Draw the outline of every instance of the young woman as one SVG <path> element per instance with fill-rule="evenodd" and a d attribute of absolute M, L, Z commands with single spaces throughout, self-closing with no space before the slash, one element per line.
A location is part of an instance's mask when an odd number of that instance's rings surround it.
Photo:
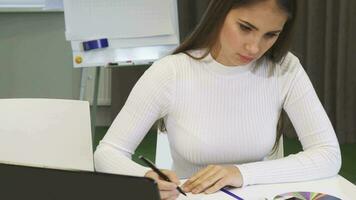
<path fill-rule="evenodd" d="M 137 82 L 124 106 L 95 152 L 95 166 L 98 171 L 151 177 L 157 181 L 162 199 L 176 199 L 179 193 L 175 188 L 179 182 L 178 178 L 189 178 L 183 186 L 183 191 L 195 193 L 212 193 L 227 185 L 238 187 L 254 184 L 303 181 L 336 175 L 340 169 L 341 161 L 339 145 L 332 126 L 318 98 L 308 77 L 297 58 L 287 49 L 296 15 L 296 0 L 212 0 L 202 20 L 190 37 L 179 46 L 174 53 L 154 63 Z M 157 174 L 147 168 L 134 163 L 130 158 L 139 143 L 157 119 L 162 119 L 161 124 L 168 134 L 173 161 L 173 170 L 163 170 L 175 183 L 170 183 L 159 179 Z M 276 160 L 264 160 L 277 145 L 280 137 L 277 126 L 282 109 L 286 111 L 296 130 L 304 151 L 300 153 Z"/>

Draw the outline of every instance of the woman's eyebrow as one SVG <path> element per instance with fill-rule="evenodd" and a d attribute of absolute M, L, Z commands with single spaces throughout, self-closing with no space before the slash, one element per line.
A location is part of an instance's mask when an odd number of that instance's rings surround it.
<path fill-rule="evenodd" d="M 238 20 L 246 25 L 250 26 L 249 27 L 258 31 L 259 29 L 255 26 L 248 22 L 240 19 L 238 19 Z"/>
<path fill-rule="evenodd" d="M 248 26 L 253 29 L 257 30 L 258 32 L 259 29 L 257 27 L 250 23 L 241 19 L 238 19 L 238 21 Z M 270 31 L 267 33 L 278 33 L 282 31 L 281 29 L 279 30 Z"/>

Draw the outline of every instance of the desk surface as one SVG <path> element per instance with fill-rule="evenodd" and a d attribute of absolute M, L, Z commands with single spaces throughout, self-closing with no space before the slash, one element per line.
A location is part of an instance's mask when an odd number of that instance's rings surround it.
<path fill-rule="evenodd" d="M 262 200 L 266 198 L 269 200 L 272 200 L 276 195 L 288 192 L 299 191 L 305 191 L 326 193 L 345 200 L 355 199 L 356 195 L 356 186 L 344 178 L 338 175 L 338 176 L 325 179 L 304 182 L 292 183 L 274 184 L 258 185 L 248 186 L 244 188 L 239 188 L 233 189 L 230 191 L 244 199 L 253 200 Z M 200 194 L 196 195 L 193 195 L 189 193 L 187 197 L 180 195 L 179 200 L 226 200 L 232 200 L 233 198 L 221 192 L 219 192 L 209 195 Z"/>

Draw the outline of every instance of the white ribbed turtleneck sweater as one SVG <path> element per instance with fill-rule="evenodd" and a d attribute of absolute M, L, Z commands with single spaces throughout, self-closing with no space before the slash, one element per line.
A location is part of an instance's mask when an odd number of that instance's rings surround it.
<path fill-rule="evenodd" d="M 173 161 L 173 168 L 180 178 L 188 178 L 200 169 L 210 164 L 234 164 L 240 169 L 243 179 L 244 185 L 255 184 L 300 181 L 325 177 L 337 174 L 341 165 L 340 149 L 332 126 L 316 94 L 308 77 L 297 58 L 290 52 L 280 64 L 274 65 L 266 61 L 256 64 L 256 62 L 243 66 L 225 66 L 217 62 L 209 55 L 202 60 L 195 60 L 182 53 L 175 55 L 170 55 L 156 62 L 147 70 L 134 87 L 127 101 L 98 147 L 95 153 L 95 166 L 97 171 L 113 173 L 143 176 L 149 169 L 135 163 L 130 159 L 136 148 L 155 121 L 163 117 L 166 125 Z M 276 160 L 262 161 L 270 152 L 275 142 L 277 122 L 282 108 L 286 111 L 296 130 L 304 150 L 300 153 Z M 195 55 L 200 55 L 202 51 L 191 51 Z"/>

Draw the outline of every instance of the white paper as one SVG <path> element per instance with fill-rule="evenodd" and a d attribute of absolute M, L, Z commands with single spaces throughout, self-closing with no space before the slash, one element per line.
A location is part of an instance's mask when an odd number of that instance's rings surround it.
<path fill-rule="evenodd" d="M 266 200 L 264 199 L 272 200 L 277 195 L 282 194 L 287 192 L 300 191 L 307 191 L 318 192 L 327 194 L 335 196 L 341 199 L 353 199 L 356 195 L 356 186 L 349 182 L 341 176 L 337 176 L 328 178 L 310 181 L 290 183 L 266 184 L 248 186 L 243 188 L 235 188 L 230 191 L 243 199 L 248 200 Z M 199 194 L 194 195 L 189 193 L 187 197 L 180 195 L 178 199 L 179 200 L 233 200 L 234 198 L 220 191 L 211 195 Z M 181 180 L 182 184 L 185 180 Z"/>
<path fill-rule="evenodd" d="M 66 36 L 68 40 L 83 40 L 96 39 L 104 37 L 109 38 L 127 38 L 148 37 L 175 34 L 172 21 L 172 0 L 99 0 L 64 0 L 64 6 L 66 26 Z"/>

